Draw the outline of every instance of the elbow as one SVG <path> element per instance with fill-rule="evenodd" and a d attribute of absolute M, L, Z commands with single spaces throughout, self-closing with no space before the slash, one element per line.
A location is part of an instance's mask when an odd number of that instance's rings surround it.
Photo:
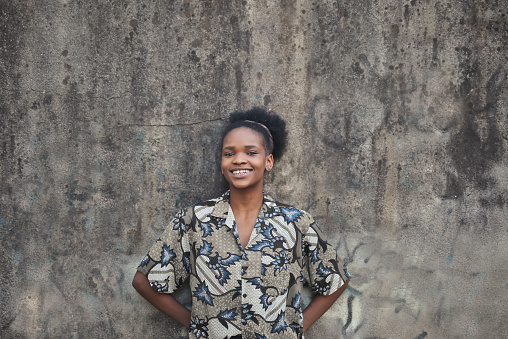
<path fill-rule="evenodd" d="M 341 293 L 347 289 L 349 282 L 349 278 L 347 278 L 344 282 L 342 286 L 340 288 L 341 292 L 342 291 Z"/>
<path fill-rule="evenodd" d="M 136 273 L 132 281 L 132 287 L 137 290 L 138 290 L 139 286 L 139 282 L 137 278 L 138 274 Z"/>
<path fill-rule="evenodd" d="M 136 273 L 132 281 L 132 285 L 135 290 L 139 292 L 145 287 L 146 287 L 147 283 L 149 284 L 147 277 L 140 272 L 136 272 Z"/>

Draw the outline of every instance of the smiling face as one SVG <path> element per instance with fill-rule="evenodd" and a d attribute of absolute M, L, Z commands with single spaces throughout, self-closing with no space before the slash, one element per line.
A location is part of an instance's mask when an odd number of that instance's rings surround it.
<path fill-rule="evenodd" d="M 262 135 L 256 131 L 245 127 L 241 127 L 231 130 L 225 137 L 222 144 L 221 167 L 224 175 L 230 186 L 230 189 L 235 189 L 256 188 L 263 189 L 263 178 L 265 170 L 269 171 L 273 165 L 273 156 L 267 152 Z"/>

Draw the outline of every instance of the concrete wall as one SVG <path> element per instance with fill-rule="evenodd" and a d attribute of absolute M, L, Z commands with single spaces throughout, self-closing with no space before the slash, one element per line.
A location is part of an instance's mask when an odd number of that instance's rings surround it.
<path fill-rule="evenodd" d="M 176 209 L 218 194 L 223 189 L 216 150 L 218 135 L 230 110 L 260 105 L 275 110 L 287 119 L 290 130 L 290 147 L 268 179 L 266 190 L 282 201 L 290 202 L 314 214 L 348 265 L 353 277 L 349 289 L 306 337 L 310 338 L 507 338 L 508 156 L 508 4 L 504 1 L 455 0 L 299 1 L 162 0 L 144 1 L 110 0 L 1 0 L 0 5 L 0 287 L 1 338 L 185 338 L 185 330 L 156 311 L 133 290 L 130 284 L 135 268 Z"/>

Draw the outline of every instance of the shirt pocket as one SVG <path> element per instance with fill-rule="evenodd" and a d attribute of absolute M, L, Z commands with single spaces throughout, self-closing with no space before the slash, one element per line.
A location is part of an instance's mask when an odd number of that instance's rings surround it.
<path fill-rule="evenodd" d="M 288 275 L 291 269 L 292 261 L 292 254 L 290 250 L 284 249 L 269 249 L 262 251 L 260 273 L 263 280 L 270 280 L 273 278 L 274 282 L 282 282 Z"/>

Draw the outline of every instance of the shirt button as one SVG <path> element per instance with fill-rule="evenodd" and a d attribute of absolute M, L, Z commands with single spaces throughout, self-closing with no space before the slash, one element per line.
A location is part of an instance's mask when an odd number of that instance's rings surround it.
<path fill-rule="evenodd" d="M 247 296 L 247 294 L 243 294 L 243 297 L 246 298 Z"/>

